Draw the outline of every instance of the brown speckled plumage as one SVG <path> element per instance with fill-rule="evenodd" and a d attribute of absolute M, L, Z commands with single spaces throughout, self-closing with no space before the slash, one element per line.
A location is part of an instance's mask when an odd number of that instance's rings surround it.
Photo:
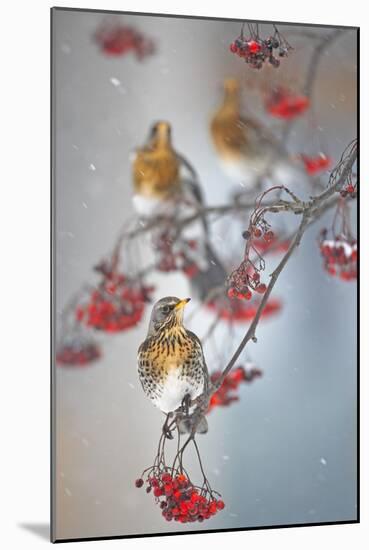
<path fill-rule="evenodd" d="M 182 311 L 173 309 L 163 321 L 156 324 L 154 332 L 147 337 L 138 349 L 138 370 L 141 383 L 145 393 L 163 412 L 171 412 L 179 407 L 187 394 L 193 399 L 202 393 L 204 387 L 208 382 L 208 372 L 203 354 L 201 342 L 195 334 L 185 329 L 182 323 Z M 177 299 L 172 299 L 177 301 L 177 305 L 181 301 Z M 153 316 L 155 311 L 154 305 Z"/>

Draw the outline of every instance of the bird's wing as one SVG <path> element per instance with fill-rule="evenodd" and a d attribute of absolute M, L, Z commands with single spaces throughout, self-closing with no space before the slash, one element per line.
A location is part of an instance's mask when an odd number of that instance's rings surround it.
<path fill-rule="evenodd" d="M 206 362 L 203 351 L 202 344 L 200 340 L 197 336 L 196 334 L 191 331 L 187 330 L 187 333 L 192 340 L 196 346 L 199 353 L 201 365 L 203 370 L 204 376 L 205 388 L 207 389 L 209 381 L 209 374 Z"/>
<path fill-rule="evenodd" d="M 195 169 L 189 161 L 182 155 L 177 152 L 175 152 L 176 155 L 179 161 L 181 166 L 189 173 L 190 179 L 197 181 L 198 177 L 197 173 Z"/>
<path fill-rule="evenodd" d="M 260 148 L 267 149 L 281 150 L 281 145 L 272 132 L 259 122 L 250 118 L 246 117 L 240 117 L 239 123 L 244 129 L 248 137 L 247 144 L 248 148 L 252 147 L 259 151 L 260 155 Z"/>
<path fill-rule="evenodd" d="M 198 176 L 196 171 L 190 162 L 182 155 L 176 152 L 176 156 L 180 164 L 183 173 L 181 174 L 183 183 L 187 186 L 191 194 L 194 201 L 197 205 L 202 206 L 204 202 L 202 191 L 199 182 Z"/>
<path fill-rule="evenodd" d="M 204 200 L 202 191 L 199 183 L 197 180 L 187 179 L 183 179 L 182 181 L 187 188 L 193 201 L 196 205 L 197 206 L 202 207 L 204 204 Z"/>
<path fill-rule="evenodd" d="M 143 389 L 145 393 L 150 397 L 149 393 L 149 384 L 151 381 L 151 376 L 148 374 L 152 372 L 153 363 L 152 359 L 152 355 L 149 351 L 150 338 L 148 338 L 138 347 L 138 353 L 137 357 L 139 378 Z"/>
<path fill-rule="evenodd" d="M 204 207 L 204 199 L 197 173 L 189 161 L 182 155 L 176 152 L 176 156 L 180 164 L 180 168 L 184 168 L 181 174 L 181 179 L 182 189 L 184 193 L 184 197 L 188 198 L 189 202 L 191 202 L 193 207 L 200 208 Z M 201 216 L 201 220 L 206 240 L 208 236 L 208 224 L 205 216 Z"/>

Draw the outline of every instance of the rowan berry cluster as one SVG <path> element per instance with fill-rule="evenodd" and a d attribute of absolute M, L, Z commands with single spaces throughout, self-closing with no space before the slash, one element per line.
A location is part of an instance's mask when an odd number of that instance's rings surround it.
<path fill-rule="evenodd" d="M 101 351 L 98 345 L 94 342 L 90 340 L 87 341 L 76 336 L 69 342 L 63 343 L 58 349 L 56 353 L 56 362 L 62 366 L 84 366 L 100 358 L 101 356 Z"/>
<path fill-rule="evenodd" d="M 324 262 L 324 268 L 331 276 L 335 276 L 345 281 L 357 280 L 357 241 L 354 239 L 348 239 L 342 236 L 331 239 L 326 238 L 327 234 L 326 230 L 321 231 L 321 237 L 319 245 Z"/>
<path fill-rule="evenodd" d="M 229 278 L 229 282 L 228 297 L 249 300 L 252 298 L 252 291 L 262 294 L 266 291 L 267 287 L 265 284 L 260 282 L 260 273 L 247 259 L 239 264 L 239 267 L 232 272 Z"/>
<path fill-rule="evenodd" d="M 254 240 L 253 244 L 254 248 L 258 251 L 259 254 L 274 253 L 282 253 L 288 250 L 291 243 L 291 240 L 287 238 L 281 238 L 274 234 L 274 237 L 267 237 L 267 240 L 263 238 L 263 239 Z"/>
<path fill-rule="evenodd" d="M 355 198 L 357 194 L 357 183 L 354 184 L 351 179 L 350 177 L 340 192 L 341 196 L 344 198 L 348 196 L 351 198 Z"/>
<path fill-rule="evenodd" d="M 104 54 L 112 56 L 121 56 L 131 52 L 135 54 L 137 59 L 141 60 L 147 56 L 153 54 L 155 50 L 154 42 L 143 34 L 132 27 L 119 23 L 103 23 L 96 31 L 94 35 L 95 40 Z"/>
<path fill-rule="evenodd" d="M 246 256 L 239 266 L 231 274 L 228 279 L 228 297 L 249 300 L 252 298 L 252 290 L 262 295 L 267 289 L 265 284 L 260 282 L 260 274 L 261 268 L 259 268 Z M 268 223 L 263 218 L 259 218 L 256 226 L 252 226 L 252 229 L 244 231 L 243 238 L 253 244 L 255 240 L 262 238 L 267 245 L 271 244 L 275 238 L 275 236 Z"/>
<path fill-rule="evenodd" d="M 267 61 L 272 67 L 277 68 L 280 66 L 280 59 L 287 56 L 292 48 L 282 36 L 278 33 L 265 39 L 263 39 L 255 33 L 253 33 L 246 39 L 241 31 L 241 35 L 230 44 L 230 51 L 235 54 L 244 59 L 247 64 L 252 68 L 260 70 Z"/>
<path fill-rule="evenodd" d="M 319 155 L 312 157 L 302 155 L 301 158 L 303 162 L 306 172 L 310 175 L 314 175 L 326 170 L 330 167 L 332 163 L 332 159 L 328 156 L 323 153 L 319 153 Z"/>
<path fill-rule="evenodd" d="M 220 388 L 214 393 L 212 395 L 210 399 L 208 411 L 209 412 L 216 407 L 220 406 L 221 407 L 228 406 L 232 403 L 238 401 L 239 397 L 236 393 L 241 383 L 251 383 L 254 379 L 262 376 L 262 371 L 254 367 L 247 369 L 243 366 L 239 366 L 231 370 L 231 371 L 225 378 Z M 222 371 L 216 371 L 211 374 L 211 381 L 214 385 L 218 381 L 222 374 Z"/>
<path fill-rule="evenodd" d="M 194 256 L 198 247 L 196 240 L 183 240 L 175 246 L 170 236 L 166 231 L 157 236 L 154 243 L 154 247 L 159 257 L 156 265 L 158 270 L 164 272 L 183 271 L 190 279 L 197 275 L 200 269 L 195 260 Z"/>
<path fill-rule="evenodd" d="M 225 507 L 223 500 L 215 498 L 214 493 L 205 488 L 196 487 L 192 483 L 183 473 L 174 471 L 168 469 L 161 472 L 149 475 L 146 481 L 146 493 L 152 492 L 156 501 L 160 506 L 164 518 L 168 521 L 177 521 L 183 523 L 202 522 L 214 516 Z M 135 486 L 139 488 L 143 487 L 145 483 L 144 478 L 140 478 L 135 481 Z"/>
<path fill-rule="evenodd" d="M 151 287 L 147 287 L 139 282 L 132 281 L 122 274 L 111 272 L 105 272 L 103 279 L 98 288 L 91 291 L 87 303 L 78 305 L 76 309 L 76 319 L 87 326 L 100 330 L 110 332 L 117 332 L 126 330 L 137 325 L 141 319 L 144 313 L 145 303 L 150 301 L 150 295 L 154 289 Z M 98 269 L 104 272 L 104 266 Z"/>
<path fill-rule="evenodd" d="M 281 87 L 277 87 L 272 90 L 265 102 L 265 108 L 269 115 L 286 120 L 293 119 L 301 115 L 310 107 L 310 99 L 302 94 L 297 94 Z"/>

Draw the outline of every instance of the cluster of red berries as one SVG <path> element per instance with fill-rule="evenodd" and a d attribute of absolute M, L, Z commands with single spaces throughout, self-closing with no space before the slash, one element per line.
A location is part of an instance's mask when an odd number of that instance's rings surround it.
<path fill-rule="evenodd" d="M 260 282 L 260 272 L 250 266 L 250 262 L 247 260 L 242 262 L 238 268 L 232 272 L 229 278 L 229 282 L 228 297 L 232 299 L 235 298 L 249 300 L 252 298 L 252 290 L 260 294 L 266 293 L 267 286 L 263 283 Z"/>
<path fill-rule="evenodd" d="M 263 219 L 260 219 L 256 225 L 251 228 L 251 230 L 246 230 L 242 233 L 242 237 L 246 240 L 252 238 L 254 243 L 254 239 L 263 239 L 264 243 L 269 246 L 273 244 L 276 239 L 274 232 L 270 229 L 270 225 Z"/>
<path fill-rule="evenodd" d="M 115 56 L 120 56 L 128 53 L 131 51 L 135 54 L 137 59 L 141 60 L 145 57 L 154 53 L 155 49 L 153 41 L 144 36 L 144 35 L 132 27 L 114 23 L 109 24 L 104 23 L 96 31 L 94 35 L 94 39 L 106 55 Z"/>
<path fill-rule="evenodd" d="M 349 180 L 340 192 L 340 194 L 343 198 L 347 198 L 345 197 L 350 196 L 351 198 L 355 198 L 357 194 L 357 183 L 353 184 L 351 180 Z"/>
<path fill-rule="evenodd" d="M 137 325 L 143 316 L 145 303 L 150 301 L 150 295 L 154 287 L 146 287 L 141 284 L 128 280 L 124 275 L 116 273 L 110 273 L 105 277 L 96 290 L 92 291 L 86 304 L 80 305 L 76 308 L 76 319 L 89 327 L 109 332 L 116 332 L 126 330 Z"/>
<path fill-rule="evenodd" d="M 157 502 L 162 510 L 163 517 L 168 521 L 177 521 L 183 523 L 201 522 L 212 517 L 219 511 L 224 509 L 225 505 L 223 501 L 214 497 L 209 491 L 195 487 L 186 476 L 181 473 L 171 475 L 168 470 L 158 475 L 151 475 L 147 480 L 147 486 L 146 490 L 149 494 L 152 491 Z M 141 478 L 136 480 L 135 485 L 138 488 L 142 488 L 145 481 Z"/>
<path fill-rule="evenodd" d="M 243 323 L 248 322 L 253 319 L 257 311 L 259 304 L 258 300 L 254 299 L 251 303 L 247 303 L 236 300 L 219 300 L 207 302 L 206 306 L 211 310 L 215 312 L 218 317 L 223 320 L 232 323 L 236 322 L 239 323 Z M 279 299 L 269 298 L 262 312 L 261 317 L 263 319 L 267 318 L 279 312 L 283 308 Z"/>
<path fill-rule="evenodd" d="M 323 257 L 325 270 L 332 276 L 336 276 L 345 281 L 357 280 L 357 241 L 353 239 L 348 239 L 344 237 L 337 237 L 331 240 L 326 238 L 327 233 L 324 229 L 321 235 L 320 246 L 320 250 Z"/>
<path fill-rule="evenodd" d="M 238 390 L 240 383 L 251 383 L 254 379 L 262 376 L 262 370 L 252 367 L 248 370 L 241 366 L 239 366 L 231 371 L 226 377 L 221 387 L 211 396 L 209 404 L 208 413 L 216 407 L 221 406 L 219 407 L 229 406 L 230 404 L 239 400 L 239 396 L 234 393 Z M 211 374 L 211 381 L 214 385 L 218 381 L 222 373 L 221 371 L 217 371 Z"/>
<path fill-rule="evenodd" d="M 76 338 L 72 342 L 63 344 L 57 351 L 56 356 L 56 362 L 62 366 L 84 366 L 100 358 L 101 356 L 101 351 L 97 344 L 91 341 L 87 341 Z"/>
<path fill-rule="evenodd" d="M 263 294 L 267 288 L 265 284 L 260 282 L 260 275 L 259 271 L 251 261 L 247 258 L 230 274 L 228 281 L 229 286 L 228 295 L 229 298 L 234 298 L 250 300 L 252 296 L 252 290 L 260 294 Z M 269 247 L 275 238 L 274 232 L 270 230 L 270 227 L 264 219 L 261 219 L 256 226 L 249 230 L 244 231 L 242 235 L 244 239 L 258 239 L 263 238 L 263 240 Z"/>
<path fill-rule="evenodd" d="M 301 157 L 303 163 L 306 171 L 310 175 L 314 175 L 328 169 L 332 163 L 332 159 L 328 156 L 323 153 L 319 153 L 319 155 L 315 157 L 310 157 L 303 155 Z"/>
<path fill-rule="evenodd" d="M 288 250 L 291 243 L 290 239 L 280 239 L 274 234 L 272 238 L 268 237 L 267 240 L 261 239 L 256 240 L 253 244 L 254 248 L 258 251 L 259 254 L 264 254 L 269 252 L 272 253 L 282 253 Z"/>
<path fill-rule="evenodd" d="M 277 49 L 279 58 L 286 57 L 292 48 L 282 39 L 276 36 L 271 36 L 266 39 L 262 39 L 256 36 L 255 37 L 245 38 L 241 35 L 230 44 L 230 51 L 235 54 L 244 59 L 247 64 L 252 68 L 257 69 L 261 69 L 268 60 L 269 64 L 277 69 L 280 65 L 280 60 L 275 55 Z"/>
<path fill-rule="evenodd" d="M 309 98 L 301 94 L 295 94 L 283 88 L 279 87 L 273 89 L 265 103 L 265 110 L 272 116 L 283 119 L 293 119 L 303 114 L 307 110 L 310 105 Z"/>
<path fill-rule="evenodd" d="M 199 268 L 196 262 L 191 258 L 192 252 L 197 250 L 197 242 L 194 240 L 186 240 L 181 242 L 180 249 L 174 250 L 170 237 L 165 232 L 157 237 L 154 246 L 159 254 L 159 259 L 157 263 L 157 270 L 164 272 L 171 272 L 180 270 L 190 278 L 192 278 L 199 273 Z"/>

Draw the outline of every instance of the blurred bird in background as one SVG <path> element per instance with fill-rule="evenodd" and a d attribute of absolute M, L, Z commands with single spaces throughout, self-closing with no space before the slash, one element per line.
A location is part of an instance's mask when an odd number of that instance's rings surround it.
<path fill-rule="evenodd" d="M 172 145 L 171 130 L 170 123 L 163 121 L 159 121 L 152 126 L 147 140 L 143 147 L 136 149 L 132 159 L 132 170 L 134 191 L 133 204 L 140 218 L 145 221 L 153 220 L 157 217 L 165 217 L 172 220 L 172 223 L 179 225 L 182 220 L 196 213 L 204 207 L 203 195 L 196 172 L 188 160 L 177 152 Z M 180 244 L 180 239 L 191 239 L 196 241 L 196 249 L 192 252 L 194 261 L 199 269 L 191 279 L 192 288 L 195 296 L 203 300 L 213 288 L 224 284 L 227 275 L 210 242 L 208 225 L 205 216 L 199 215 L 197 220 L 183 227 L 180 232 L 180 237 L 176 237 L 176 244 Z"/>
<path fill-rule="evenodd" d="M 197 180 L 196 172 L 188 161 L 173 149 L 171 135 L 171 127 L 169 123 L 164 121 L 159 121 L 152 126 L 146 143 L 133 154 L 132 161 L 134 192 L 133 201 L 137 212 L 144 217 L 150 217 L 162 214 L 170 215 L 177 209 L 180 203 L 200 207 L 203 202 L 201 190 Z"/>
<path fill-rule="evenodd" d="M 233 78 L 227 78 L 224 82 L 224 95 L 222 103 L 212 117 L 210 127 L 211 137 L 224 173 L 233 181 L 237 183 L 244 183 L 248 188 L 260 183 L 260 179 L 266 176 L 272 177 L 275 184 L 286 184 L 293 179 L 304 177 L 302 166 L 295 160 L 287 156 L 278 140 L 261 124 L 250 118 L 243 116 L 241 105 L 241 92 L 238 80 Z"/>
<path fill-rule="evenodd" d="M 184 414 L 179 426 L 182 432 L 188 431 L 185 420 L 188 416 L 191 402 L 207 390 L 209 382 L 209 375 L 200 340 L 195 334 L 185 328 L 183 324 L 183 314 L 184 308 L 191 299 L 187 298 L 182 300 L 171 296 L 160 299 L 154 306 L 151 315 L 147 337 L 140 346 L 138 352 L 138 368 L 139 378 L 146 396 L 168 417 L 163 429 L 167 437 L 172 438 L 168 424 L 169 420 L 174 412 L 181 408 Z M 203 433 L 207 431 L 207 424 L 204 416 L 197 426 L 197 431 Z"/>

